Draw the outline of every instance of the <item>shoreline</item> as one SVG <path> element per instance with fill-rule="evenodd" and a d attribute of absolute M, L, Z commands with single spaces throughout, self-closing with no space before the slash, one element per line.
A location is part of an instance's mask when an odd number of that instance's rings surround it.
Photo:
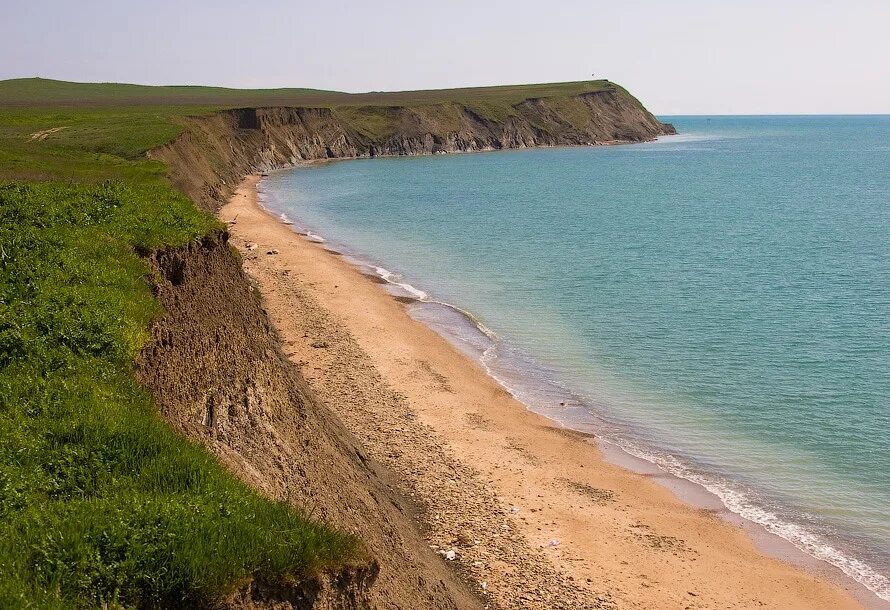
<path fill-rule="evenodd" d="M 757 604 L 775 607 L 860 607 L 841 587 L 760 552 L 743 529 L 715 517 L 713 509 L 693 507 L 648 475 L 613 465 L 584 435 L 557 426 L 508 394 L 480 366 L 431 329 L 408 315 L 404 306 L 375 281 L 318 242 L 297 236 L 292 228 L 258 206 L 254 177 L 248 178 L 219 216 L 224 220 L 238 217 L 229 229 L 245 256 L 245 268 L 257 279 L 284 342 L 319 396 L 331 389 L 324 372 L 305 374 L 314 348 L 297 349 L 294 333 L 282 321 L 295 302 L 279 294 L 295 279 L 328 312 L 334 315 L 367 353 L 382 378 L 405 396 L 418 417 L 461 462 L 472 464 L 510 512 L 503 525 L 528 540 L 556 570 L 576 582 L 591 582 L 623 605 L 646 607 L 747 607 Z M 502 576 L 516 567 L 474 562 L 468 571 L 494 595 L 499 585 L 509 589 L 509 579 Z M 255 251 L 243 249 L 246 240 L 260 245 Z M 400 357 L 404 352 L 422 356 L 418 361 Z M 430 393 L 429 377 L 441 385 Z M 330 406 L 346 421 L 340 405 Z M 398 458 L 389 463 L 385 465 L 399 469 Z M 363 311 L 354 311 L 357 296 Z M 435 541 L 437 524 L 430 523 Z M 367 444 L 360 430 L 352 431 Z"/>
<path fill-rule="evenodd" d="M 478 364 L 527 409 L 546 418 L 558 427 L 591 435 L 606 460 L 613 464 L 649 477 L 672 492 L 683 501 L 698 508 L 710 510 L 728 522 L 745 530 L 761 552 L 794 565 L 845 588 L 867 608 L 890 609 L 890 600 L 883 599 L 878 591 L 886 592 L 879 572 L 859 560 L 854 551 L 843 550 L 843 540 L 820 537 L 792 520 L 787 520 L 752 499 L 744 488 L 740 489 L 719 474 L 697 473 L 695 458 L 688 455 L 680 462 L 666 461 L 676 454 L 666 453 L 655 441 L 627 438 L 627 425 L 598 413 L 578 416 L 578 411 L 587 401 L 569 387 L 552 380 L 553 373 L 521 354 L 505 364 L 503 356 L 488 357 L 503 345 L 493 331 L 471 313 L 452 303 L 440 300 L 405 280 L 400 273 L 381 267 L 381 261 L 353 251 L 349 244 L 329 241 L 299 219 L 293 230 L 299 235 L 322 246 L 328 253 L 342 257 L 372 281 L 384 285 L 394 299 L 404 304 L 410 316 L 433 330 Z M 288 226 L 294 224 L 276 203 L 277 199 L 266 200 L 268 193 L 258 188 L 259 206 L 269 214 Z M 531 372 L 533 379 L 552 378 L 530 385 L 522 380 L 523 373 Z M 467 328 L 479 336 L 474 339 L 467 335 Z"/>

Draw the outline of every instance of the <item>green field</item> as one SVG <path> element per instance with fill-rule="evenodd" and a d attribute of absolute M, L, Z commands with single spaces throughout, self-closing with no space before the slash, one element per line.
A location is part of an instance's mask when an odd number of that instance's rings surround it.
<path fill-rule="evenodd" d="M 147 159 L 144 152 L 168 141 L 181 131 L 174 117 L 207 109 L 136 105 L 80 109 L 46 106 L 29 97 L 35 91 L 7 81 L 0 88 L 18 103 L 0 110 L 0 608 L 182 607 L 209 603 L 251 577 L 287 581 L 363 558 L 362 546 L 350 537 L 314 523 L 286 504 L 268 501 L 235 479 L 204 449 L 178 436 L 161 420 L 148 394 L 135 383 L 133 360 L 148 339 L 151 321 L 161 310 L 150 289 L 149 268 L 137 252 L 186 243 L 218 228 L 218 223 L 167 184 L 164 165 Z M 104 89 L 89 86 L 97 96 Z"/>
<path fill-rule="evenodd" d="M 537 84 L 394 92 L 348 93 L 300 88 L 245 90 L 198 86 L 154 86 L 108 83 L 75 83 L 35 78 L 0 81 L 0 107 L 56 107 L 63 106 L 94 107 L 147 105 L 236 107 L 243 106 L 342 106 L 377 105 L 392 106 L 452 102 L 463 103 L 484 101 L 488 103 L 515 104 L 530 98 L 578 95 L 618 87 L 606 80 Z"/>
<path fill-rule="evenodd" d="M 169 185 L 164 164 L 146 158 L 146 152 L 175 138 L 184 128 L 178 119 L 226 108 L 252 105 L 327 105 L 364 131 L 385 133 L 389 128 L 377 113 L 358 106 L 415 105 L 420 113 L 432 103 L 453 102 L 468 105 L 485 116 L 503 120 L 524 98 L 572 95 L 617 87 L 605 81 L 453 90 L 352 94 L 303 89 L 241 91 L 217 88 L 68 83 L 38 79 L 0 81 L 0 607 L 62 608 L 191 606 L 209 603 L 255 575 L 271 580 L 293 580 L 313 571 L 354 561 L 363 554 L 360 542 L 311 522 L 290 506 L 265 500 L 232 477 L 205 450 L 172 433 L 158 415 L 150 397 L 133 380 L 133 360 L 148 339 L 151 322 L 161 311 L 150 290 L 149 267 L 138 254 L 160 246 L 184 244 L 220 227 Z"/>

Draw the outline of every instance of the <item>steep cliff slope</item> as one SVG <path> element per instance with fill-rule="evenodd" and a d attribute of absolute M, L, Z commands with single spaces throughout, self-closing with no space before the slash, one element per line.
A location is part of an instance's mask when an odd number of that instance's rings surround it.
<path fill-rule="evenodd" d="M 399 496 L 387 474 L 367 459 L 361 447 L 332 414 L 318 405 L 296 368 L 281 354 L 279 341 L 262 308 L 261 299 L 242 270 L 239 257 L 227 246 L 227 235 L 221 231 L 185 248 L 163 249 L 152 254 L 150 262 L 157 273 L 156 293 L 166 312 L 155 324 L 152 337 L 138 361 L 138 380 L 151 391 L 165 419 L 184 435 L 202 442 L 242 479 L 271 498 L 292 502 L 315 518 L 357 535 L 379 561 L 379 574 L 366 571 L 351 575 L 341 583 L 327 581 L 320 601 L 310 608 L 355 607 L 353 596 L 377 608 L 476 608 L 479 603 L 436 556 L 431 553 L 410 516 L 411 506 Z M 244 600 L 255 598 L 267 602 L 275 599 L 275 589 L 258 587 L 233 601 L 232 607 L 245 607 Z"/>
<path fill-rule="evenodd" d="M 331 108 L 284 107 L 235 109 L 183 120 L 186 131 L 170 144 L 152 152 L 152 157 L 168 162 L 172 183 L 206 209 L 215 210 L 231 191 L 232 186 L 248 173 L 288 166 L 303 160 L 445 153 L 563 145 L 589 145 L 640 142 L 675 132 L 672 126 L 660 122 L 627 92 L 617 87 L 579 95 L 526 99 L 515 104 L 476 101 L 472 103 L 451 102 L 402 106 L 338 106 Z"/>

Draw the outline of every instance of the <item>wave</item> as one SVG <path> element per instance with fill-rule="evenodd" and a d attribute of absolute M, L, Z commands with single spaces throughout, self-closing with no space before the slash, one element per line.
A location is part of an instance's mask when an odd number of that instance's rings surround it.
<path fill-rule="evenodd" d="M 388 283 L 402 289 L 411 296 L 416 298 L 419 300 L 424 300 L 428 298 L 428 294 L 425 292 L 416 288 L 410 284 L 405 282 L 400 282 L 401 276 L 379 266 L 368 264 L 379 277 Z"/>
<path fill-rule="evenodd" d="M 775 511 L 764 507 L 765 502 L 758 502 L 755 492 L 744 490 L 732 481 L 698 471 L 684 460 L 675 455 L 667 454 L 627 439 L 612 438 L 607 440 L 613 443 L 624 452 L 653 464 L 661 470 L 679 478 L 699 485 L 718 498 L 727 510 L 751 522 L 758 524 L 771 533 L 793 544 L 796 548 L 810 556 L 834 566 L 884 600 L 890 601 L 890 580 L 867 564 L 849 553 L 841 550 L 833 543 L 802 525 L 780 515 Z"/>

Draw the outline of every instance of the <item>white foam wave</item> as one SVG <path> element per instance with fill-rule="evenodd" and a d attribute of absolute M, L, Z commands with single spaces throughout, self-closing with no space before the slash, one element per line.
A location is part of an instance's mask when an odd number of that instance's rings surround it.
<path fill-rule="evenodd" d="M 657 144 L 668 144 L 689 143 L 711 141 L 719 141 L 729 139 L 735 139 L 739 136 L 734 136 L 722 134 L 706 133 L 684 133 L 680 134 L 676 134 L 663 136 L 659 136 L 656 140 L 647 143 L 648 145 Z"/>
<path fill-rule="evenodd" d="M 475 326 L 481 332 L 494 342 L 498 341 L 498 336 L 478 318 L 470 312 L 452 304 L 446 302 L 434 300 L 428 300 L 428 302 L 443 306 L 451 309 L 459 313 L 471 321 Z M 495 343 L 483 352 L 483 355 L 496 346 Z"/>
<path fill-rule="evenodd" d="M 424 300 L 428 299 L 428 294 L 425 292 L 416 288 L 407 282 L 401 282 L 402 277 L 380 266 L 372 266 L 377 275 L 389 283 L 398 287 L 404 290 L 411 295 L 419 300 Z"/>
<path fill-rule="evenodd" d="M 727 509 L 749 521 L 761 525 L 769 532 L 790 542 L 801 551 L 815 558 L 833 565 L 884 600 L 890 601 L 890 579 L 874 570 L 871 566 L 839 549 L 819 535 L 798 524 L 784 519 L 772 511 L 765 509 L 746 493 L 725 480 L 710 477 L 694 470 L 676 456 L 658 453 L 625 440 L 608 439 L 630 455 L 652 463 L 665 472 L 700 485 L 719 498 Z"/>

